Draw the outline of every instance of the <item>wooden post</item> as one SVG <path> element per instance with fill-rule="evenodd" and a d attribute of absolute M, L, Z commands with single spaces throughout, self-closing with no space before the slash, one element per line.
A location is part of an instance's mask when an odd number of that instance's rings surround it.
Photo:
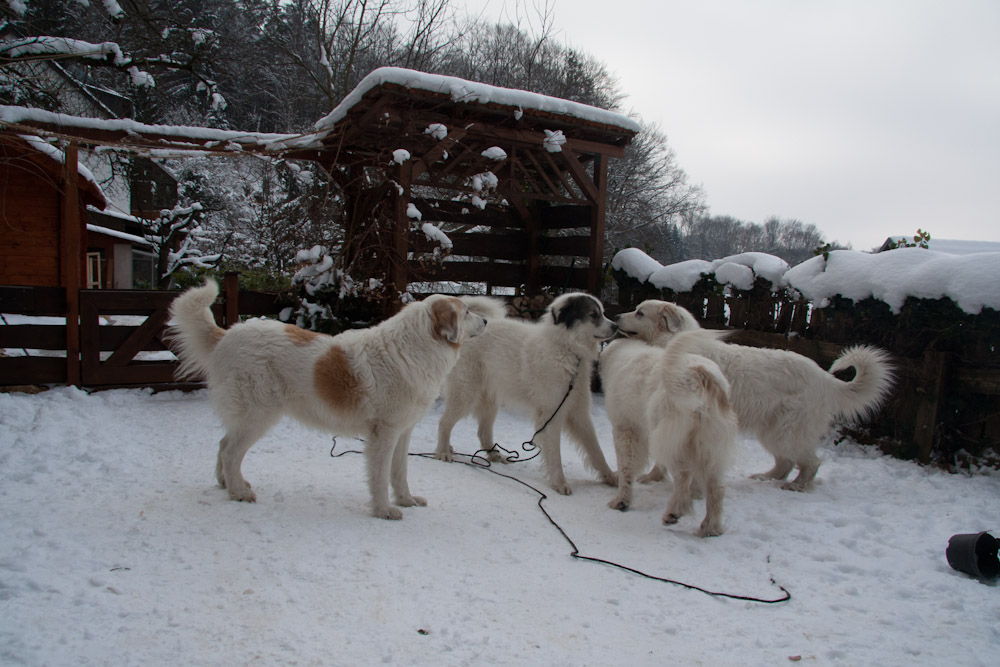
<path fill-rule="evenodd" d="M 914 427 L 913 437 L 918 459 L 922 463 L 929 463 L 934 442 L 934 435 L 941 409 L 941 401 L 946 385 L 948 369 L 948 353 L 928 351 L 924 354 L 920 374 L 921 383 L 915 390 L 920 395 Z"/>
<path fill-rule="evenodd" d="M 62 207 L 61 214 L 61 281 L 66 297 L 66 342 L 67 384 L 79 387 L 81 382 L 80 339 L 80 312 L 79 291 L 81 287 L 82 255 L 82 223 L 80 219 L 79 192 L 78 147 L 75 142 L 71 142 L 64 151 Z"/>
<path fill-rule="evenodd" d="M 396 295 L 388 304 L 389 311 L 386 315 L 398 312 L 402 305 L 398 296 L 406 291 L 409 278 L 408 262 L 409 246 L 409 218 L 407 214 L 407 210 L 410 200 L 413 170 L 413 164 L 409 160 L 399 165 L 397 181 L 403 192 L 394 196 L 393 216 L 391 234 L 392 246 L 388 248 L 388 276 Z"/>
<path fill-rule="evenodd" d="M 224 274 L 224 280 L 223 291 L 225 303 L 224 325 L 227 330 L 239 322 L 239 276 L 238 272 L 230 271 Z"/>
<path fill-rule="evenodd" d="M 597 196 L 591 207 L 591 214 L 590 218 L 591 230 L 589 254 L 589 266 L 587 276 L 587 291 L 594 295 L 598 295 L 603 273 L 603 252 L 605 229 L 608 159 L 602 155 L 596 154 L 594 161 L 594 181 L 597 191 Z"/>

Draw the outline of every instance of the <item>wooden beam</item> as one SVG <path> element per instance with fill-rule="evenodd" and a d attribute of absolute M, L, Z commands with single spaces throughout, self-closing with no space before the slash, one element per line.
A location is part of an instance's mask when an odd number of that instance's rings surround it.
<path fill-rule="evenodd" d="M 568 169 L 574 180 L 581 188 L 583 192 L 591 202 L 596 203 L 601 197 L 599 189 L 592 179 L 587 173 L 583 165 L 572 151 L 567 151 L 564 146 L 561 154 L 566 163 Z"/>
<path fill-rule="evenodd" d="M 79 321 L 80 311 L 79 292 L 81 288 L 82 254 L 82 223 L 80 219 L 79 190 L 78 145 L 72 141 L 64 151 L 62 206 L 61 215 L 61 282 L 66 292 L 66 345 L 67 383 L 79 387 L 81 383 L 80 340 L 80 326 Z"/>
<path fill-rule="evenodd" d="M 415 161 L 413 172 L 413 179 L 416 179 L 426 172 L 431 170 L 433 166 L 440 160 L 445 152 L 449 150 L 463 138 L 467 132 L 463 129 L 449 131 L 448 135 L 425 153 L 422 157 Z"/>

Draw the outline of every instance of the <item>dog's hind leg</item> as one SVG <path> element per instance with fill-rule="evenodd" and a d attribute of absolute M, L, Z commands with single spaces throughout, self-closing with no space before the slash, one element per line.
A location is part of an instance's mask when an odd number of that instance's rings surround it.
<path fill-rule="evenodd" d="M 618 478 L 608 465 L 600 446 L 592 419 L 591 419 L 588 405 L 586 410 L 571 410 L 566 419 L 566 428 L 568 435 L 583 449 L 585 463 L 591 468 L 596 471 L 601 481 L 610 486 L 617 484 Z"/>
<path fill-rule="evenodd" d="M 649 472 L 639 476 L 637 481 L 642 484 L 648 484 L 663 481 L 666 477 L 666 467 L 658 463 L 653 465 Z"/>
<path fill-rule="evenodd" d="M 785 483 L 781 488 L 787 490 L 803 492 L 811 488 L 821 462 L 818 457 L 814 456 L 805 460 L 800 460 L 795 463 L 799 470 L 795 479 Z"/>
<path fill-rule="evenodd" d="M 700 537 L 718 536 L 724 532 L 722 524 L 722 515 L 725 490 L 721 480 L 715 476 L 709 476 L 701 485 L 705 487 L 706 505 L 706 514 L 696 534 Z"/>
<path fill-rule="evenodd" d="M 692 499 L 691 494 L 692 476 L 689 470 L 678 470 L 675 475 L 675 485 L 666 510 L 663 516 L 662 521 L 664 525 L 675 524 L 684 515 L 692 511 Z"/>
<path fill-rule="evenodd" d="M 407 469 L 410 437 L 412 432 L 412 428 L 401 434 L 395 446 L 393 453 L 391 473 L 391 482 L 394 493 L 395 504 L 403 507 L 426 506 L 427 502 L 424 498 L 412 495 L 409 490 L 407 478 Z"/>
<path fill-rule="evenodd" d="M 794 467 L 793 461 L 785 457 L 774 455 L 775 463 L 773 468 L 766 472 L 751 475 L 751 479 L 760 480 L 781 480 L 785 479 Z"/>
<path fill-rule="evenodd" d="M 242 461 L 250 447 L 266 433 L 280 419 L 280 413 L 272 413 L 258 408 L 255 414 L 244 414 L 241 421 L 228 429 L 226 435 L 221 439 L 216 469 L 216 474 L 222 487 L 227 489 L 230 498 L 237 501 L 256 502 L 256 495 L 242 475 L 241 470 Z"/>

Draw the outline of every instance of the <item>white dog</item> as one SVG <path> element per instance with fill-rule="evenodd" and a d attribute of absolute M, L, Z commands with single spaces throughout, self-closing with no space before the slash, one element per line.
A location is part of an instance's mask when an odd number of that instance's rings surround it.
<path fill-rule="evenodd" d="M 227 431 L 219 446 L 215 477 L 233 500 L 256 502 L 255 494 L 241 474 L 241 464 L 248 449 L 286 413 L 307 425 L 339 434 L 364 437 L 373 515 L 387 519 L 402 519 L 401 510 L 390 506 L 388 492 L 390 478 L 397 506 L 427 505 L 424 499 L 410 494 L 407 481 L 407 457 L 411 430 L 435 400 L 466 339 L 482 333 L 487 323 L 455 297 L 435 296 L 405 306 L 397 315 L 370 329 L 348 331 L 336 336 L 323 335 L 276 321 L 255 320 L 224 330 L 216 325 L 209 308 L 218 295 L 218 286 L 212 281 L 183 293 L 170 308 L 183 376 L 200 375 L 207 380 L 211 400 Z"/>
<path fill-rule="evenodd" d="M 487 451 L 494 447 L 493 425 L 501 405 L 525 409 L 531 416 L 538 431 L 534 442 L 540 449 L 550 483 L 559 494 L 571 494 L 561 464 L 560 439 L 562 429 L 583 449 L 585 461 L 605 483 L 614 484 L 615 477 L 602 454 L 591 417 L 591 373 L 600 349 L 600 342 L 614 335 L 616 326 L 604 316 L 601 302 L 587 293 L 564 294 L 554 300 L 539 323 L 532 323 L 506 317 L 503 303 L 487 297 L 467 297 L 463 299 L 470 309 L 489 319 L 490 325 L 485 333 L 464 346 L 459 360 L 445 383 L 445 408 L 439 424 L 436 458 L 448 461 L 453 455 L 450 438 L 453 427 L 460 419 L 473 412 L 477 418 L 480 447 Z M 501 460 L 496 451 L 491 451 L 490 460 Z"/>
<path fill-rule="evenodd" d="M 729 384 L 716 364 L 704 357 L 689 353 L 688 348 L 700 346 L 700 338 L 711 333 L 698 331 L 679 334 L 661 349 L 636 340 L 620 339 L 611 343 L 601 354 L 600 371 L 607 412 L 612 425 L 618 465 L 619 494 L 608 506 L 622 510 L 627 509 L 632 500 L 632 479 L 636 470 L 645 465 L 650 453 L 658 466 L 670 470 L 674 478 L 674 489 L 663 518 L 664 524 L 672 524 L 692 509 L 692 485 L 706 493 L 706 514 L 696 534 L 701 537 L 722 535 L 723 478 L 734 451 L 738 429 L 736 416 L 729 402 Z"/>
<path fill-rule="evenodd" d="M 887 397 L 893 382 L 893 374 L 887 353 L 867 345 L 846 348 L 826 373 L 808 358 L 790 351 L 757 348 L 726 343 L 710 338 L 704 340 L 694 351 L 714 361 L 731 384 L 731 398 L 741 429 L 755 436 L 774 457 L 776 463 L 770 471 L 752 476 L 757 479 L 784 480 L 795 466 L 799 471 L 795 479 L 782 485 L 783 489 L 803 491 L 811 487 L 820 464 L 815 449 L 837 415 L 857 420 L 870 416 Z M 699 323 L 685 308 L 665 301 L 650 300 L 642 302 L 634 311 L 618 316 L 620 333 L 657 345 L 662 345 L 678 332 L 701 329 Z M 845 383 L 832 374 L 852 367 L 857 371 L 855 378 Z"/>

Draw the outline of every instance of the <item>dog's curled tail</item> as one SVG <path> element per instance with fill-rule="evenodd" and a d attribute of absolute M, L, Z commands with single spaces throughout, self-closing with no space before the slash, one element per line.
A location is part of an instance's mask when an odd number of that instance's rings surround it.
<path fill-rule="evenodd" d="M 181 363 L 177 374 L 177 378 L 206 377 L 211 353 L 226 331 L 215 323 L 210 307 L 216 299 L 219 291 L 217 283 L 209 278 L 203 286 L 189 289 L 174 300 L 169 308 L 172 322 L 170 338 L 174 345 Z"/>
<path fill-rule="evenodd" d="M 464 296 L 460 298 L 467 306 L 469 310 L 489 320 L 499 320 L 504 319 L 507 315 L 506 307 L 503 302 L 495 298 L 480 296 Z"/>
<path fill-rule="evenodd" d="M 840 414 L 852 420 L 866 419 L 872 416 L 888 396 L 895 379 L 895 375 L 888 352 L 866 345 L 860 345 L 846 348 L 830 367 L 829 372 L 833 373 L 853 367 L 856 372 L 854 379 L 848 382 L 841 382 L 841 395 Z"/>

